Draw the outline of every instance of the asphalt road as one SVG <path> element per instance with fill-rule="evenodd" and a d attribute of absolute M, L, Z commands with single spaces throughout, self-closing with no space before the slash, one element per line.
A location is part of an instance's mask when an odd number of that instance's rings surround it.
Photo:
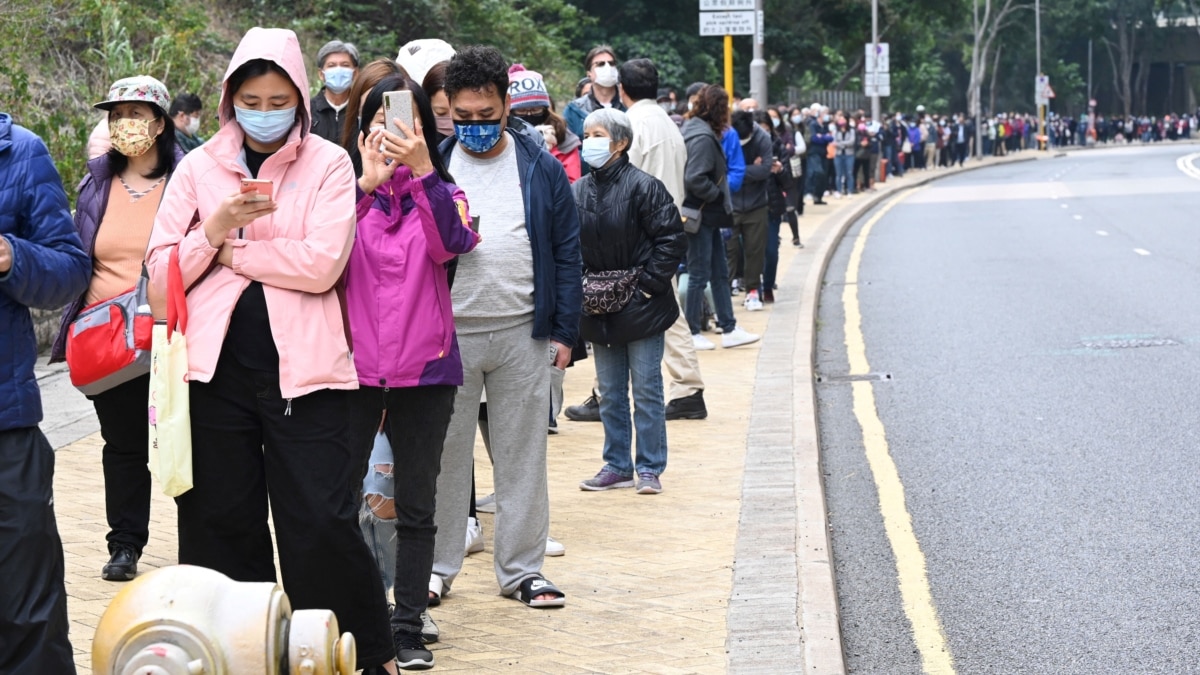
<path fill-rule="evenodd" d="M 857 288 L 870 370 L 893 378 L 873 384 L 880 419 L 905 492 L 907 507 L 956 673 L 1200 673 L 1200 224 L 1200 181 L 1177 168 L 1176 160 L 1200 147 L 1167 146 L 1078 153 L 1056 159 L 999 166 L 941 180 L 901 201 L 875 225 L 865 244 Z M 847 663 L 852 673 L 920 673 L 923 664 L 897 588 L 897 561 L 883 527 L 879 498 L 851 401 L 851 384 L 817 384 L 823 460 Z M 842 293 L 851 244 L 862 222 L 842 242 L 829 268 L 820 309 L 816 371 L 834 377 L 848 372 Z"/>

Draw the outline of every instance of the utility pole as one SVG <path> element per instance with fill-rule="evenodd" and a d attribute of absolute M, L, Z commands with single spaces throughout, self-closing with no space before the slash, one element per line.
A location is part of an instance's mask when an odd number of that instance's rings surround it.
<path fill-rule="evenodd" d="M 872 53 L 878 55 L 879 51 L 878 20 L 878 0 L 872 0 Z M 872 119 L 877 123 L 881 123 L 881 111 L 880 98 L 878 94 L 878 88 L 876 87 L 875 94 L 871 98 L 871 111 Z"/>
<path fill-rule="evenodd" d="M 1040 0 L 1035 0 L 1035 22 L 1036 44 L 1036 67 L 1038 77 L 1044 75 L 1042 68 L 1041 55 L 1041 35 L 1040 12 Z M 1039 127 L 1038 131 L 1039 139 L 1039 149 L 1041 149 L 1042 141 L 1040 137 L 1047 136 L 1045 123 L 1046 119 L 1046 111 L 1045 106 L 1039 104 L 1038 108 L 1039 114 Z M 1048 136 L 1047 138 L 1047 148 L 1048 146 Z"/>
<path fill-rule="evenodd" d="M 764 6 L 764 0 L 755 0 L 755 15 L 756 29 L 753 46 L 753 56 L 750 68 L 750 97 L 756 100 L 763 110 L 769 106 L 767 76 L 767 66 L 764 56 L 764 33 L 765 29 Z"/>

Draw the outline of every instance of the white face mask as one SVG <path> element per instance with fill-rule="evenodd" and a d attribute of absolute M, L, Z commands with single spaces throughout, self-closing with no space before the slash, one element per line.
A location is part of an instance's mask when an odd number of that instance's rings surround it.
<path fill-rule="evenodd" d="M 593 82 L 597 85 L 604 87 L 613 87 L 619 82 L 619 75 L 616 67 L 611 65 L 604 65 L 595 68 L 595 75 Z"/>
<path fill-rule="evenodd" d="M 188 136 L 194 137 L 198 133 L 200 126 L 200 118 L 190 115 L 188 124 L 186 126 L 185 130 Z"/>

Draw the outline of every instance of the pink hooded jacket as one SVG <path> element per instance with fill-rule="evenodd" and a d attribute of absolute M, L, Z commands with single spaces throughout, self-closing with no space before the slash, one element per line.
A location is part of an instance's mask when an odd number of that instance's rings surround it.
<path fill-rule="evenodd" d="M 279 353 L 280 387 L 283 399 L 295 398 L 321 389 L 356 389 L 358 382 L 345 331 L 345 319 L 335 286 L 347 263 L 354 239 L 356 182 L 350 159 L 343 149 L 309 133 L 310 121 L 307 74 L 297 37 L 291 30 L 253 28 L 242 39 L 225 74 L 226 79 L 249 60 L 266 59 L 283 67 L 300 92 L 297 122 L 284 146 L 265 161 L 257 178 L 273 180 L 278 211 L 245 227 L 242 239 L 234 240 L 233 269 L 218 265 L 187 295 L 189 318 L 187 334 L 190 380 L 211 382 L 235 304 L 252 280 L 262 283 L 274 340 Z M 219 109 L 221 129 L 200 151 L 189 153 L 179 165 L 164 196 L 149 243 L 147 259 L 152 282 L 164 290 L 170 249 L 177 245 L 184 284 L 190 286 L 204 273 L 219 250 L 209 244 L 202 224 L 225 198 L 239 191 L 241 178 L 249 177 L 243 150 L 244 133 L 235 120 L 231 91 L 224 90 Z M 188 233 L 195 216 L 201 221 Z"/>

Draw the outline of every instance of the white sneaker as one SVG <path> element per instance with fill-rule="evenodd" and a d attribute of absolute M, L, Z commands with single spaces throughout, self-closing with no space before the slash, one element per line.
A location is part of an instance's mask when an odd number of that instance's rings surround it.
<path fill-rule="evenodd" d="M 759 335 L 750 333 L 746 331 L 739 326 L 722 336 L 722 346 L 725 348 L 731 348 L 746 345 L 756 342 L 760 339 Z"/>
<path fill-rule="evenodd" d="M 751 312 L 763 310 L 763 304 L 760 299 L 758 290 L 750 290 L 744 302 L 744 306 L 746 310 Z"/>
<path fill-rule="evenodd" d="M 702 335 L 700 334 L 693 334 L 692 338 L 695 351 L 704 351 L 713 350 L 716 348 L 715 344 Z"/>
<path fill-rule="evenodd" d="M 479 512 L 494 514 L 496 510 L 495 497 L 494 493 L 481 498 L 476 498 L 476 510 Z"/>
<path fill-rule="evenodd" d="M 546 556 L 553 557 L 561 556 L 565 555 L 565 547 L 563 544 L 551 537 L 547 537 L 546 543 L 545 554 Z"/>
<path fill-rule="evenodd" d="M 466 546 L 465 550 L 467 555 L 484 551 L 485 549 L 481 526 L 476 518 L 468 517 L 468 524 L 466 532 Z"/>
<path fill-rule="evenodd" d="M 814 200 L 813 195 L 809 194 L 805 194 L 804 197 L 804 202 L 807 204 L 812 204 Z"/>

